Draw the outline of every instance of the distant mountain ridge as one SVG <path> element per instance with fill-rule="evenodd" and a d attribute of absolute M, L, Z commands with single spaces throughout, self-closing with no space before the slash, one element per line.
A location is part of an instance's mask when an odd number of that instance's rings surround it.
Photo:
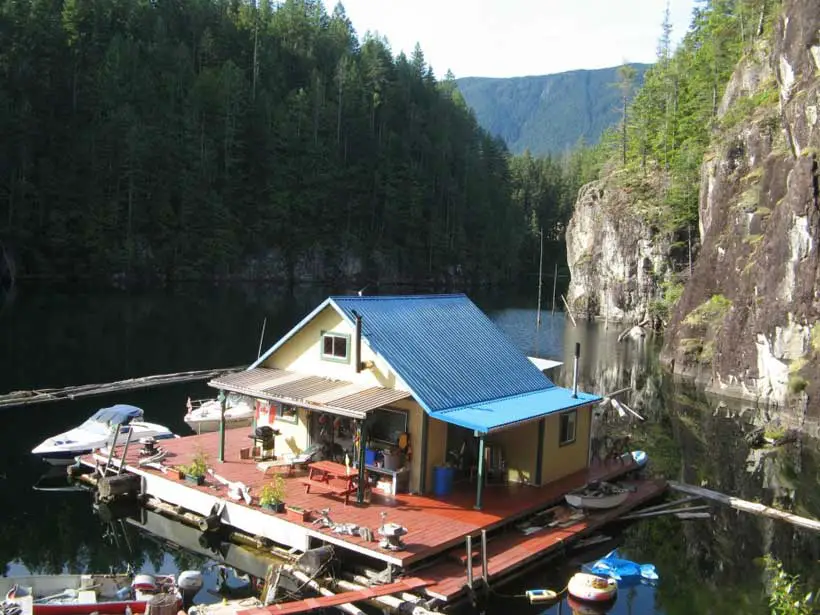
<path fill-rule="evenodd" d="M 619 120 L 619 92 L 616 86 L 618 67 L 590 70 L 578 70 L 548 75 L 505 78 L 467 77 L 456 80 L 457 84 L 468 105 L 473 109 L 480 124 L 493 135 L 500 136 L 514 153 L 521 153 L 527 149 L 535 155 L 563 152 L 574 147 L 582 137 L 587 144 L 597 143 L 604 131 Z M 632 64 L 636 71 L 634 92 L 638 89 L 650 64 Z"/>

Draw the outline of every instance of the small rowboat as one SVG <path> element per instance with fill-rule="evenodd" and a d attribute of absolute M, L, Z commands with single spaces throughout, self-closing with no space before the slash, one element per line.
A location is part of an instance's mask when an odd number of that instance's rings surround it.
<path fill-rule="evenodd" d="M 598 509 L 607 509 L 614 508 L 622 504 L 626 500 L 629 495 L 629 491 L 609 483 L 603 482 L 601 483 L 588 485 L 582 489 L 571 492 L 565 495 L 565 499 L 568 504 L 575 508 Z"/>
<path fill-rule="evenodd" d="M 568 583 L 567 590 L 570 595 L 578 600 L 597 603 L 608 603 L 615 599 L 617 592 L 617 580 L 610 578 L 605 578 L 590 574 L 579 572 L 574 575 Z"/>

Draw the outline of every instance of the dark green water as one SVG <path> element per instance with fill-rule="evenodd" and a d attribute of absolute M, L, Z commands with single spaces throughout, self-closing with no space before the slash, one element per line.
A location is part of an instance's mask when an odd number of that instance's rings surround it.
<path fill-rule="evenodd" d="M 111 381 L 140 375 L 245 364 L 256 358 L 263 319 L 267 319 L 264 345 L 270 345 L 329 294 L 346 289 L 298 288 L 293 292 L 272 286 L 182 287 L 164 293 L 64 293 L 24 287 L 2 305 L 0 324 L 0 391 Z M 580 388 L 600 393 L 630 386 L 625 402 L 648 418 L 646 424 L 630 428 L 636 445 L 650 452 L 652 467 L 669 477 L 700 484 L 748 499 L 789 506 L 798 513 L 820 517 L 820 455 L 817 442 L 804 441 L 762 457 L 748 450 L 742 438 L 757 414 L 735 403 L 714 413 L 718 402 L 665 378 L 657 364 L 658 339 L 617 344 L 618 327 L 584 323 L 575 328 L 560 314 L 545 313 L 540 333 L 535 336 L 535 297 L 522 298 L 500 293 L 473 294 L 473 298 L 526 353 L 565 360 L 570 367 L 575 341 L 581 342 Z M 137 568 L 166 571 L 201 566 L 208 561 L 206 549 L 195 553 L 149 537 L 128 526 L 108 526 L 93 514 L 88 494 L 38 491 L 33 488 L 46 468 L 27 454 L 44 437 L 76 425 L 99 407 L 122 401 L 144 407 L 148 417 L 184 434 L 184 400 L 209 395 L 206 385 L 197 383 L 0 411 L 0 486 L 4 492 L 0 515 L 0 563 L 10 573 L 122 569 L 129 563 Z M 764 575 L 757 559 L 768 552 L 816 587 L 820 585 L 820 538 L 786 524 L 714 507 L 712 520 L 681 521 L 669 518 L 645 520 L 616 534 L 622 553 L 637 561 L 655 563 L 662 579 L 656 588 L 643 586 L 623 591 L 610 613 L 682 614 L 687 613 L 764 613 Z M 593 553 L 568 554 L 569 567 L 551 562 L 502 588 L 490 601 L 490 612 L 570 613 L 568 605 L 542 609 L 513 596 L 530 587 L 561 588 L 580 562 L 593 558 Z M 571 368 L 554 375 L 559 384 L 571 384 Z"/>

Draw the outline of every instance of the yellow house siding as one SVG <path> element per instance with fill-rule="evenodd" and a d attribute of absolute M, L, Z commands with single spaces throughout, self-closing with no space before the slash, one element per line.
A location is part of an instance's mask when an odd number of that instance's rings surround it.
<path fill-rule="evenodd" d="M 268 423 L 260 422 L 259 425 L 268 424 L 280 431 L 280 435 L 275 438 L 275 449 L 278 454 L 286 453 L 297 450 L 301 451 L 307 448 L 308 444 L 308 413 L 303 409 L 299 409 L 297 415 L 297 423 L 293 423 L 282 420 L 277 417 L 273 417 L 273 423 Z"/>
<path fill-rule="evenodd" d="M 535 483 L 535 472 L 537 461 L 538 432 L 537 423 L 526 423 L 526 424 L 497 433 L 488 438 L 488 444 L 500 447 L 507 466 L 507 481 L 531 484 Z"/>
<path fill-rule="evenodd" d="M 407 411 L 408 415 L 408 431 L 410 438 L 410 444 L 412 451 L 412 458 L 410 464 L 410 492 L 418 492 L 420 488 L 420 480 L 422 468 L 421 449 L 421 439 L 424 411 L 416 401 L 411 399 L 407 399 L 390 404 L 390 408 L 397 408 Z M 428 449 L 428 461 L 430 457 L 430 450 Z M 428 436 L 428 447 L 430 441 Z"/>
<path fill-rule="evenodd" d="M 403 390 L 408 391 L 407 384 L 391 370 L 384 361 L 377 357 L 363 338 L 361 352 L 361 361 L 371 365 L 357 374 L 355 370 L 355 327 L 342 318 L 333 307 L 327 306 L 299 331 L 262 363 L 263 367 L 276 368 L 317 376 L 353 382 L 358 384 Z M 344 361 L 323 359 L 321 355 L 322 332 L 338 333 L 349 337 L 348 360 Z"/>
<path fill-rule="evenodd" d="M 591 407 L 587 406 L 577 409 L 576 439 L 574 443 L 559 447 L 560 427 L 560 413 L 550 415 L 546 417 L 544 452 L 542 463 L 542 484 L 556 480 L 584 469 L 588 466 L 588 454 Z"/>

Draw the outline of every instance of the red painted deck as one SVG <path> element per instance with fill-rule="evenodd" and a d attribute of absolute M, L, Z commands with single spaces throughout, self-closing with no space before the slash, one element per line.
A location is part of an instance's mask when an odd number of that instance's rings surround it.
<path fill-rule="evenodd" d="M 387 521 L 401 524 L 408 529 L 404 550 L 388 553 L 406 567 L 457 545 L 462 546 L 467 535 L 478 535 L 482 529 L 491 530 L 559 501 L 566 492 L 581 486 L 589 480 L 600 480 L 622 474 L 634 466 L 615 462 L 605 466 L 597 465 L 588 472 L 579 472 L 543 487 L 516 485 L 487 486 L 484 491 L 484 505 L 481 511 L 474 510 L 476 484 L 458 485 L 451 497 L 442 500 L 428 496 L 401 494 L 392 498 L 373 493 L 369 504 L 357 506 L 352 498 L 350 505 L 345 506 L 342 498 L 327 494 L 313 493 L 307 494 L 300 480 L 304 475 L 295 473 L 286 477 L 286 503 L 312 511 L 327 509 L 332 520 L 337 523 L 352 523 L 375 530 L 383 523 L 380 513 L 387 512 Z M 256 466 L 256 461 L 239 459 L 239 450 L 251 445 L 246 428 L 226 431 L 226 462 L 218 463 L 218 433 L 209 433 L 160 442 L 169 453 L 163 463 L 170 467 L 190 462 L 195 452 L 202 451 L 208 456 L 210 465 L 217 474 L 231 481 L 240 481 L 250 487 L 252 495 L 258 494 L 262 486 L 271 481 Z M 358 537 L 330 533 L 309 522 L 291 521 L 335 540 L 384 556 L 375 542 L 368 542 Z M 187 487 L 215 495 L 225 494 L 225 487 L 212 480 L 199 487 L 186 483 Z M 135 464 L 138 457 L 138 446 L 131 446 L 127 461 Z M 518 545 L 522 549 L 534 549 L 536 544 L 527 540 L 527 545 Z M 173 472 L 163 475 L 169 480 L 180 481 Z M 502 562 L 500 553 L 492 564 L 500 569 Z M 456 570 L 442 569 L 442 574 L 456 575 Z M 543 539 L 547 548 L 549 540 L 537 534 L 530 539 Z M 159 474 L 159 470 L 141 469 Z M 550 533 L 553 543 L 559 539 Z M 451 591 L 450 586 L 445 585 L 442 590 Z M 503 555 L 508 561 L 515 556 Z M 464 575 L 464 565 L 459 570 Z"/>

